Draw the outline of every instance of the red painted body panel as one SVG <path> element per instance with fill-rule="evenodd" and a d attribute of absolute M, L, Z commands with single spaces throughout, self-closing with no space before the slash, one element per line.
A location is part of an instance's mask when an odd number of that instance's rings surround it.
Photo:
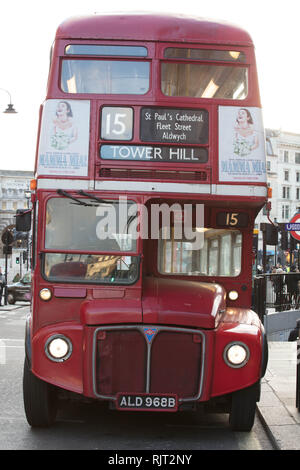
<path fill-rule="evenodd" d="M 83 393 L 83 362 L 84 356 L 83 329 L 81 325 L 74 323 L 65 323 L 61 322 L 60 324 L 48 326 L 39 330 L 32 338 L 32 371 L 40 378 L 45 380 L 50 383 L 73 392 L 79 393 Z M 45 354 L 45 344 L 48 338 L 54 334 L 63 334 L 71 340 L 73 347 L 72 356 L 65 362 L 60 363 L 51 361 Z"/>
<path fill-rule="evenodd" d="M 142 321 L 142 312 L 140 299 L 104 299 L 100 300 L 90 300 L 81 304 L 81 320 L 83 324 L 90 325 L 100 325 L 120 323 L 138 323 Z"/>
<path fill-rule="evenodd" d="M 143 301 L 143 322 L 150 324 L 160 324 L 183 325 L 187 327 L 210 328 L 216 328 L 220 314 L 225 308 L 225 291 L 220 285 L 208 283 L 191 282 L 186 280 L 154 278 L 144 278 Z"/>
<path fill-rule="evenodd" d="M 71 18 L 62 23 L 57 30 L 56 37 L 60 39 L 94 39 L 121 40 L 179 42 L 188 42 L 212 44 L 217 44 L 244 45 L 248 46 L 253 44 L 250 35 L 240 27 L 224 22 L 195 17 L 188 17 L 183 15 L 143 14 L 131 14 L 97 15 L 86 17 Z"/>
<path fill-rule="evenodd" d="M 214 363 L 210 365 L 213 367 L 213 375 L 211 392 L 211 396 L 218 396 L 226 394 L 238 389 L 247 387 L 253 384 L 259 380 L 261 376 L 263 341 L 262 335 L 263 333 L 263 328 L 257 316 L 253 311 L 246 309 L 236 309 L 232 308 L 227 310 L 220 322 L 219 326 L 216 332 L 215 347 L 215 354 Z M 240 341 L 244 343 L 248 346 L 250 353 L 250 358 L 246 365 L 241 368 L 235 369 L 228 366 L 223 359 L 223 354 L 225 346 L 234 341 Z"/>

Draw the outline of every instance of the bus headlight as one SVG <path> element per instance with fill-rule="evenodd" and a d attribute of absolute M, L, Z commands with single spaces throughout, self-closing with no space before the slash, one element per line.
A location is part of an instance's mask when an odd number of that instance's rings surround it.
<path fill-rule="evenodd" d="M 72 344 L 69 339 L 62 335 L 55 335 L 50 337 L 47 341 L 45 345 L 45 352 L 48 358 L 56 362 L 61 362 L 67 360 L 71 356 L 72 352 Z"/>
<path fill-rule="evenodd" d="M 49 288 L 44 288 L 40 290 L 39 295 L 42 300 L 47 301 L 51 299 L 52 295 L 52 294 Z"/>
<path fill-rule="evenodd" d="M 227 365 L 233 368 L 240 368 L 244 366 L 248 361 L 250 356 L 250 352 L 248 347 L 243 343 L 239 342 L 232 342 L 234 343 L 230 343 L 225 347 L 223 355 L 225 361 Z"/>
<path fill-rule="evenodd" d="M 229 299 L 233 301 L 238 299 L 239 295 L 238 297 L 238 292 L 235 290 L 231 290 L 230 292 L 229 290 L 228 297 Z"/>

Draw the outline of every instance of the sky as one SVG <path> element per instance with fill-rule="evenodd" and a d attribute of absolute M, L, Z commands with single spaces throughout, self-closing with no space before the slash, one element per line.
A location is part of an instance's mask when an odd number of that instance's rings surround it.
<path fill-rule="evenodd" d="M 300 106 L 299 13 L 299 0 L 253 0 L 246 2 L 239 0 L 215 0 L 211 1 L 179 0 L 152 0 L 145 4 L 137 0 L 113 1 L 110 8 L 98 0 L 52 0 L 44 3 L 39 0 L 16 0 L 3 2 L 0 13 L 0 169 L 33 171 L 36 149 L 39 108 L 45 99 L 49 62 L 50 48 L 54 39 L 56 29 L 66 18 L 97 13 L 142 11 L 146 12 L 179 13 L 205 18 L 228 21 L 245 29 L 250 33 L 255 45 L 261 97 L 265 127 L 284 131 L 300 133 L 300 123 L 299 112 Z M 9 95 L 3 89 L 8 91 L 18 114 L 2 114 L 8 105 Z"/>

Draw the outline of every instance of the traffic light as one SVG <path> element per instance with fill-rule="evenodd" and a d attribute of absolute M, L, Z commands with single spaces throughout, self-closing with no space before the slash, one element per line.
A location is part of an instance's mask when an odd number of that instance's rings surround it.
<path fill-rule="evenodd" d="M 294 251 L 295 250 L 297 249 L 297 243 L 298 243 L 296 239 L 292 236 L 290 234 L 290 250 Z"/>
<path fill-rule="evenodd" d="M 12 246 L 10 245 L 4 245 L 3 248 L 3 254 L 5 255 L 12 254 Z"/>
<path fill-rule="evenodd" d="M 288 232 L 282 230 L 281 233 L 281 249 L 285 251 L 286 249 L 287 251 L 289 247 L 288 246 Z"/>
<path fill-rule="evenodd" d="M 27 253 L 27 251 L 23 251 L 22 255 L 23 257 L 23 262 L 24 264 L 27 260 L 27 256 L 28 258 Z"/>
<path fill-rule="evenodd" d="M 257 254 L 258 248 L 258 232 L 260 232 L 256 229 L 253 230 L 252 248 Z"/>
<path fill-rule="evenodd" d="M 278 229 L 276 225 L 265 223 L 261 223 L 260 226 L 260 228 L 263 232 L 266 245 L 277 245 L 278 243 Z"/>
<path fill-rule="evenodd" d="M 16 264 L 19 264 L 20 262 L 20 258 L 18 257 L 16 257 Z"/>

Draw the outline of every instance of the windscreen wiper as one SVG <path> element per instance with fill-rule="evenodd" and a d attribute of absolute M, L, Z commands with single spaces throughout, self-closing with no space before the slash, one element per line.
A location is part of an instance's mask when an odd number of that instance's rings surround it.
<path fill-rule="evenodd" d="M 129 227 L 134 220 L 138 217 L 138 213 L 135 214 L 130 216 L 129 215 L 126 225 L 126 233 L 128 234 Z"/>
<path fill-rule="evenodd" d="M 83 196 L 85 196 L 92 200 L 94 200 L 100 203 L 113 205 L 114 204 L 128 204 L 128 203 L 127 199 L 123 201 L 124 200 L 108 200 L 99 198 L 96 196 L 90 194 L 82 190 L 78 190 L 77 193 Z"/>
<path fill-rule="evenodd" d="M 102 199 L 90 194 L 85 192 L 86 191 L 80 190 L 76 192 L 81 195 L 84 196 L 85 196 L 92 200 L 96 201 L 100 203 L 111 204 L 114 202 Z"/>
<path fill-rule="evenodd" d="M 89 206 L 90 207 L 95 207 L 95 205 L 93 204 L 87 203 L 75 197 L 72 196 L 67 192 L 63 190 L 59 189 L 57 191 L 58 194 L 66 197 L 70 199 L 75 201 L 77 205 Z"/>

